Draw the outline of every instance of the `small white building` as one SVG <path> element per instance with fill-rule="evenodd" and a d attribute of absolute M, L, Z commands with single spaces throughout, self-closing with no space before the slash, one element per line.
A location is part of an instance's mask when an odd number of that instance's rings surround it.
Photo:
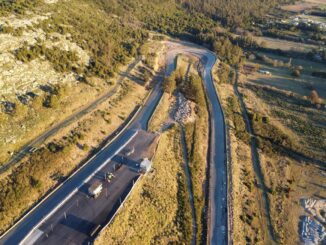
<path fill-rule="evenodd" d="M 259 70 L 259 73 L 270 76 L 271 74 L 272 73 L 266 70 Z"/>
<path fill-rule="evenodd" d="M 140 171 L 144 173 L 146 173 L 150 171 L 152 166 L 152 162 L 147 158 L 144 158 L 140 164 Z"/>

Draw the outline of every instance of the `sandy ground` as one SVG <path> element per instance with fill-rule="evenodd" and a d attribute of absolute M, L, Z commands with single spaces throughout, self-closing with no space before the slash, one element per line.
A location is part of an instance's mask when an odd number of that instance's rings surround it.
<path fill-rule="evenodd" d="M 285 51 L 293 51 L 304 52 L 308 52 L 314 49 L 318 49 L 318 45 L 316 45 L 300 43 L 300 45 L 296 42 L 289 41 L 275 38 L 263 37 L 255 37 L 255 39 L 259 44 L 263 42 L 266 43 L 267 48 L 274 49 L 279 49 Z"/>
<path fill-rule="evenodd" d="M 282 10 L 283 9 L 288 11 L 299 12 L 316 7 L 325 5 L 326 4 L 324 0 L 307 0 L 303 1 L 299 1 L 295 4 L 282 6 Z"/>

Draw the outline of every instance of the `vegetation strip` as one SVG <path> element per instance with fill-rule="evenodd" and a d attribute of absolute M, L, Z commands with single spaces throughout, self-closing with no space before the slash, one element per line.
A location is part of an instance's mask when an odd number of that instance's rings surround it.
<path fill-rule="evenodd" d="M 137 59 L 128 66 L 126 73 L 119 78 L 116 86 L 110 91 L 96 100 L 86 107 L 70 116 L 66 119 L 53 127 L 44 132 L 36 138 L 22 147 L 8 162 L 0 166 L 0 175 L 6 171 L 11 167 L 18 163 L 25 155 L 29 153 L 29 150 L 45 141 L 48 138 L 57 133 L 60 129 L 69 125 L 94 109 L 95 107 L 109 98 L 116 92 L 121 83 L 124 79 L 137 64 L 142 60 L 139 56 Z"/>
<path fill-rule="evenodd" d="M 194 245 L 196 244 L 197 224 L 196 226 L 196 215 L 194 201 L 193 190 L 190 172 L 189 167 L 189 163 L 188 158 L 186 141 L 184 128 L 183 125 L 180 125 L 181 131 L 180 129 L 181 137 L 182 151 L 184 163 L 184 168 L 187 180 L 187 185 L 189 196 L 189 201 L 191 206 L 192 224 L 192 237 L 191 244 Z"/>
<path fill-rule="evenodd" d="M 269 237 L 268 240 L 271 241 L 277 242 L 277 239 L 275 235 L 274 230 L 271 219 L 270 209 L 270 205 L 268 196 L 267 192 L 267 188 L 265 184 L 264 176 L 260 165 L 259 155 L 257 149 L 256 137 L 251 126 L 247 110 L 243 100 L 240 94 L 239 93 L 237 85 L 237 80 L 234 86 L 234 90 L 237 97 L 240 102 L 241 108 L 241 110 L 243 114 L 243 118 L 245 119 L 246 127 L 248 132 L 251 136 L 250 141 L 252 161 L 258 181 L 258 183 L 257 187 L 261 187 L 261 190 L 263 199 L 262 203 L 264 207 L 265 214 L 267 221 L 267 233 Z M 238 73 L 237 76 L 238 78 Z"/>

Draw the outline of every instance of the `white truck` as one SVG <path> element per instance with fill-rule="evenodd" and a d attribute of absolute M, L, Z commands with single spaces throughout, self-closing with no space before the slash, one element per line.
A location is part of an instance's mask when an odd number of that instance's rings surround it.
<path fill-rule="evenodd" d="M 98 180 L 96 181 L 90 186 L 88 190 L 89 194 L 91 197 L 96 198 L 100 195 L 103 189 L 103 184 L 99 181 Z"/>

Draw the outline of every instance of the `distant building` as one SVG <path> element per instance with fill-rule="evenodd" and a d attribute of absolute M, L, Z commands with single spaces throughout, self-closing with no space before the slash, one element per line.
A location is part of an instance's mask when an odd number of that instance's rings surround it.
<path fill-rule="evenodd" d="M 146 173 L 150 171 L 152 166 L 152 162 L 147 158 L 144 158 L 140 164 L 140 171 L 144 173 Z"/>
<path fill-rule="evenodd" d="M 259 73 L 266 75 L 269 75 L 270 77 L 271 73 L 271 72 L 264 70 L 259 70 Z"/>

